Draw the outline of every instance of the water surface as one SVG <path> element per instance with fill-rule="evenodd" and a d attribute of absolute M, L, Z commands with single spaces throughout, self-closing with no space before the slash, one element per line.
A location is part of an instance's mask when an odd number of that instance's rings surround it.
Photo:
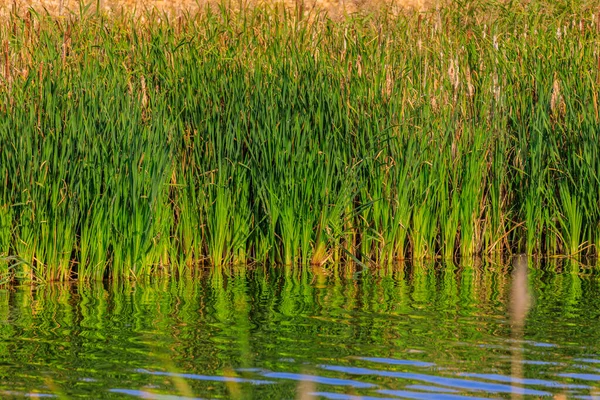
<path fill-rule="evenodd" d="M 380 399 L 385 398 L 434 399 L 491 398 L 598 398 L 600 394 L 600 275 L 574 261 L 529 264 L 522 258 L 509 265 L 463 265 L 415 264 L 361 273 L 352 267 L 301 269 L 261 267 L 199 272 L 194 280 L 160 280 L 131 284 L 106 283 L 7 287 L 0 291 L 0 397 L 117 398 L 184 399 L 188 398 L 279 399 Z"/>

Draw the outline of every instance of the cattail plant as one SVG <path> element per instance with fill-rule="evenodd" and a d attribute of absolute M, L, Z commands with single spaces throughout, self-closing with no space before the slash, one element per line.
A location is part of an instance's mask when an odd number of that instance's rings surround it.
<path fill-rule="evenodd" d="M 219 266 L 264 262 L 321 266 L 347 260 L 365 265 L 388 265 L 405 258 L 503 257 L 517 250 L 537 255 L 595 255 L 600 244 L 600 175 L 598 91 L 600 84 L 599 28 L 596 13 L 584 4 L 573 5 L 569 14 L 536 0 L 527 4 L 498 6 L 487 2 L 472 4 L 467 12 L 454 4 L 421 13 L 354 15 L 335 20 L 323 13 L 304 14 L 266 5 L 236 10 L 223 6 L 172 19 L 155 13 L 106 15 L 93 10 L 61 18 L 29 11 L 0 23 L 0 271 L 48 280 L 123 278 L 138 279 L 157 274 L 185 276 L 202 264 Z"/>

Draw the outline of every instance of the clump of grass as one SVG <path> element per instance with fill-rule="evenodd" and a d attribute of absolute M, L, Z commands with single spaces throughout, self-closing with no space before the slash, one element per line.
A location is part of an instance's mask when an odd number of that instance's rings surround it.
<path fill-rule="evenodd" d="M 233 11 L 224 6 L 171 20 L 165 15 L 72 15 L 62 19 L 30 12 L 12 16 L 0 26 L 0 86 L 0 258 L 20 256 L 19 274 L 35 273 L 45 280 L 100 279 L 107 277 L 138 278 L 158 273 L 185 274 L 202 261 L 217 267 L 232 263 L 263 262 L 315 264 L 350 259 L 364 265 L 390 263 L 397 259 L 497 255 L 525 250 L 531 254 L 595 254 L 600 243 L 600 180 L 598 88 L 600 84 L 600 27 L 596 11 L 580 2 L 563 9 L 540 0 L 521 5 L 484 2 L 462 7 L 458 4 L 422 13 L 354 15 L 335 21 L 316 11 L 305 17 L 281 8 L 264 6 Z"/>

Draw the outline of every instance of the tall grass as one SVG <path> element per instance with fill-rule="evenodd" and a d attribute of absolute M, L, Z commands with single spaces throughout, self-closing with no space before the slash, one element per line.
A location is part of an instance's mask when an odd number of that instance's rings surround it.
<path fill-rule="evenodd" d="M 263 262 L 316 264 L 347 259 L 364 265 L 390 263 L 397 259 L 506 254 L 525 250 L 531 254 L 596 254 L 600 241 L 600 160 L 599 156 L 600 16 L 598 10 L 579 2 L 563 6 L 538 0 L 524 4 L 470 3 L 421 13 L 354 15 L 335 21 L 316 11 L 305 17 L 278 7 L 259 7 L 233 11 L 224 6 L 175 19 L 157 14 L 108 16 L 98 13 L 57 18 L 29 11 L 13 15 L 0 26 L 0 181 L 0 260 L 22 259 L 17 269 L 7 260 L 0 268 L 52 280 L 139 277 L 157 273 L 185 274 L 203 261 L 217 267 L 232 263 Z"/>

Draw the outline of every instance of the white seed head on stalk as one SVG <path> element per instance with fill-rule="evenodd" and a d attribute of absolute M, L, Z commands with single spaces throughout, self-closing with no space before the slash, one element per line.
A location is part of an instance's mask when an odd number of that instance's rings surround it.
<path fill-rule="evenodd" d="M 558 27 L 556 33 L 556 39 L 559 40 L 560 40 L 562 35 L 561 33 L 561 29 L 562 28 Z"/>
<path fill-rule="evenodd" d="M 560 95 L 560 85 L 557 79 L 555 77 L 553 84 L 553 86 L 551 94 L 551 100 L 550 107 L 552 112 L 554 113 L 557 107 L 558 100 Z"/>
<path fill-rule="evenodd" d="M 11 53 L 8 40 L 5 40 L 4 43 L 4 78 L 10 88 L 11 76 L 11 60 L 10 53 Z"/>
<path fill-rule="evenodd" d="M 564 99 L 562 95 L 561 90 L 560 80 L 555 76 L 552 89 L 550 106 L 553 117 L 563 116 L 566 112 L 566 105 Z"/>
<path fill-rule="evenodd" d="M 474 86 L 472 82 L 471 73 L 470 68 L 467 68 L 466 71 L 467 92 L 467 93 L 470 99 L 471 98 L 474 96 Z"/>
<path fill-rule="evenodd" d="M 141 78 L 141 82 L 142 98 L 142 104 L 145 108 L 148 102 L 147 90 L 145 77 L 142 74 Z"/>
<path fill-rule="evenodd" d="M 494 72 L 493 79 L 493 94 L 496 101 L 499 101 L 500 95 L 500 87 L 498 77 L 499 76 L 495 73 Z"/>
<path fill-rule="evenodd" d="M 342 59 L 344 59 L 347 51 L 347 27 L 344 31 L 343 49 L 342 52 Z"/>
<path fill-rule="evenodd" d="M 437 33 L 440 29 L 441 31 L 442 22 L 441 15 L 438 9 L 437 16 L 437 17 L 434 24 L 434 32 L 436 32 Z"/>
<path fill-rule="evenodd" d="M 454 65 L 454 61 L 450 59 L 450 63 L 448 69 L 448 74 L 449 80 L 452 86 L 454 86 L 455 74 Z"/>
<path fill-rule="evenodd" d="M 496 51 L 500 50 L 499 49 L 498 39 L 497 35 L 494 35 L 493 38 L 493 46 Z"/>
<path fill-rule="evenodd" d="M 391 96 L 394 84 L 394 81 L 392 75 L 392 71 L 390 65 L 385 65 L 385 87 L 383 88 L 384 92 L 384 97 L 388 98 Z"/>
<path fill-rule="evenodd" d="M 437 101 L 435 96 L 432 96 L 430 100 L 430 103 L 432 108 L 434 112 L 437 111 L 438 107 Z"/>
<path fill-rule="evenodd" d="M 460 84 L 459 70 L 459 66 L 457 60 L 455 59 L 451 59 L 448 71 L 449 79 L 455 91 L 457 90 Z"/>

